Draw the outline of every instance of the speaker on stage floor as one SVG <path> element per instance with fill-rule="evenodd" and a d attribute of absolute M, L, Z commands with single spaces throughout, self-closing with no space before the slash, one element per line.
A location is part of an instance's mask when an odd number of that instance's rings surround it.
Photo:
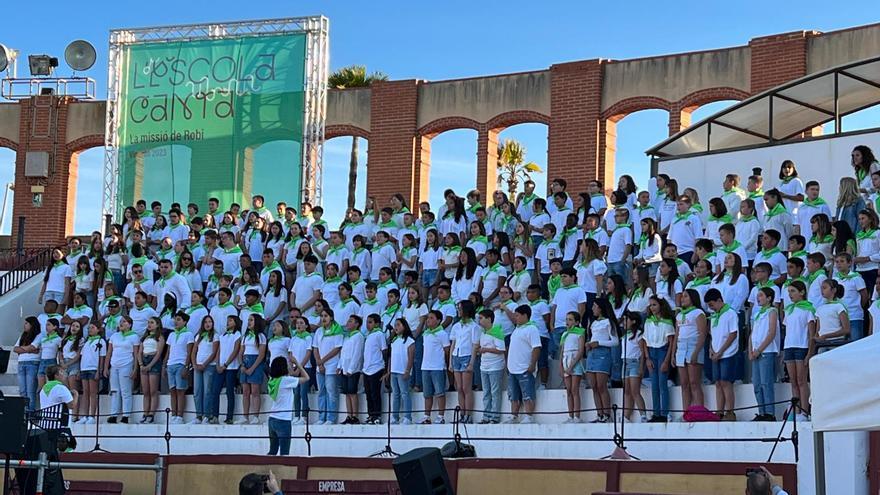
<path fill-rule="evenodd" d="M 436 448 L 416 448 L 396 458 L 392 464 L 402 495 L 454 495 L 455 493 L 448 476 L 440 450 Z"/>

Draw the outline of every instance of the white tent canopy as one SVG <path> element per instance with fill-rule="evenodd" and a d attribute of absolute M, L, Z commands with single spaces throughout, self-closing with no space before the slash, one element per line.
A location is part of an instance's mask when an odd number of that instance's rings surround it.
<path fill-rule="evenodd" d="M 880 430 L 880 345 L 880 333 L 869 337 L 853 342 L 812 358 L 809 364 L 811 384 L 811 401 L 812 429 L 817 432 L 834 431 L 857 431 Z"/>
<path fill-rule="evenodd" d="M 880 103 L 880 57 L 874 57 L 814 73 L 758 94 L 696 123 L 646 151 L 648 155 L 660 157 L 671 157 L 731 149 L 789 140 L 797 137 L 803 132 L 828 122 L 835 122 L 834 134 L 842 132 L 840 121 L 842 117 Z"/>

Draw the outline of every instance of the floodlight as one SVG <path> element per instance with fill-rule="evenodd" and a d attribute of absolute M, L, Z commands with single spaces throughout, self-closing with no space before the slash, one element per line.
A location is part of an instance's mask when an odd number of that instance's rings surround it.
<path fill-rule="evenodd" d="M 93 45 L 84 40 L 77 40 L 70 43 L 65 50 L 64 54 L 64 58 L 68 66 L 77 71 L 83 71 L 87 70 L 93 66 L 96 60 L 96 51 Z"/>
<path fill-rule="evenodd" d="M 30 72 L 32 76 L 48 76 L 52 74 L 54 68 L 58 66 L 58 59 L 44 54 L 42 55 L 29 55 L 28 58 Z"/>
<path fill-rule="evenodd" d="M 4 46 L 5 45 L 0 44 L 0 71 L 6 70 L 10 63 L 12 58 L 11 50 Z"/>

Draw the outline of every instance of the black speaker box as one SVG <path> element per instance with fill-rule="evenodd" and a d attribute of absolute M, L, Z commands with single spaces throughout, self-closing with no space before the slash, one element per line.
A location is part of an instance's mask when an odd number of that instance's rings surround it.
<path fill-rule="evenodd" d="M 455 492 L 451 484 L 439 448 L 416 448 L 396 458 L 392 464 L 402 495 L 454 495 Z"/>

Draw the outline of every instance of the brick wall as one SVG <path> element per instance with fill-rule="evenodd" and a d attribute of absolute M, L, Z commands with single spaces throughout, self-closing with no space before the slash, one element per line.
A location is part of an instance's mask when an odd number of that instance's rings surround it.
<path fill-rule="evenodd" d="M 368 194 L 377 197 L 380 206 L 387 206 L 389 197 L 395 193 L 402 193 L 411 204 L 419 199 L 415 194 L 415 185 L 428 176 L 429 164 L 416 161 L 416 137 L 418 94 L 418 80 L 404 80 L 402 81 L 378 82 L 373 84 L 371 90 L 370 162 L 367 183 Z M 332 187 L 333 179 L 325 176 L 325 188 Z"/>
<path fill-rule="evenodd" d="M 749 45 L 751 56 L 751 65 L 750 88 L 752 94 L 756 94 L 789 81 L 806 75 L 807 59 L 807 39 L 818 34 L 812 31 L 800 31 L 751 39 Z"/>

